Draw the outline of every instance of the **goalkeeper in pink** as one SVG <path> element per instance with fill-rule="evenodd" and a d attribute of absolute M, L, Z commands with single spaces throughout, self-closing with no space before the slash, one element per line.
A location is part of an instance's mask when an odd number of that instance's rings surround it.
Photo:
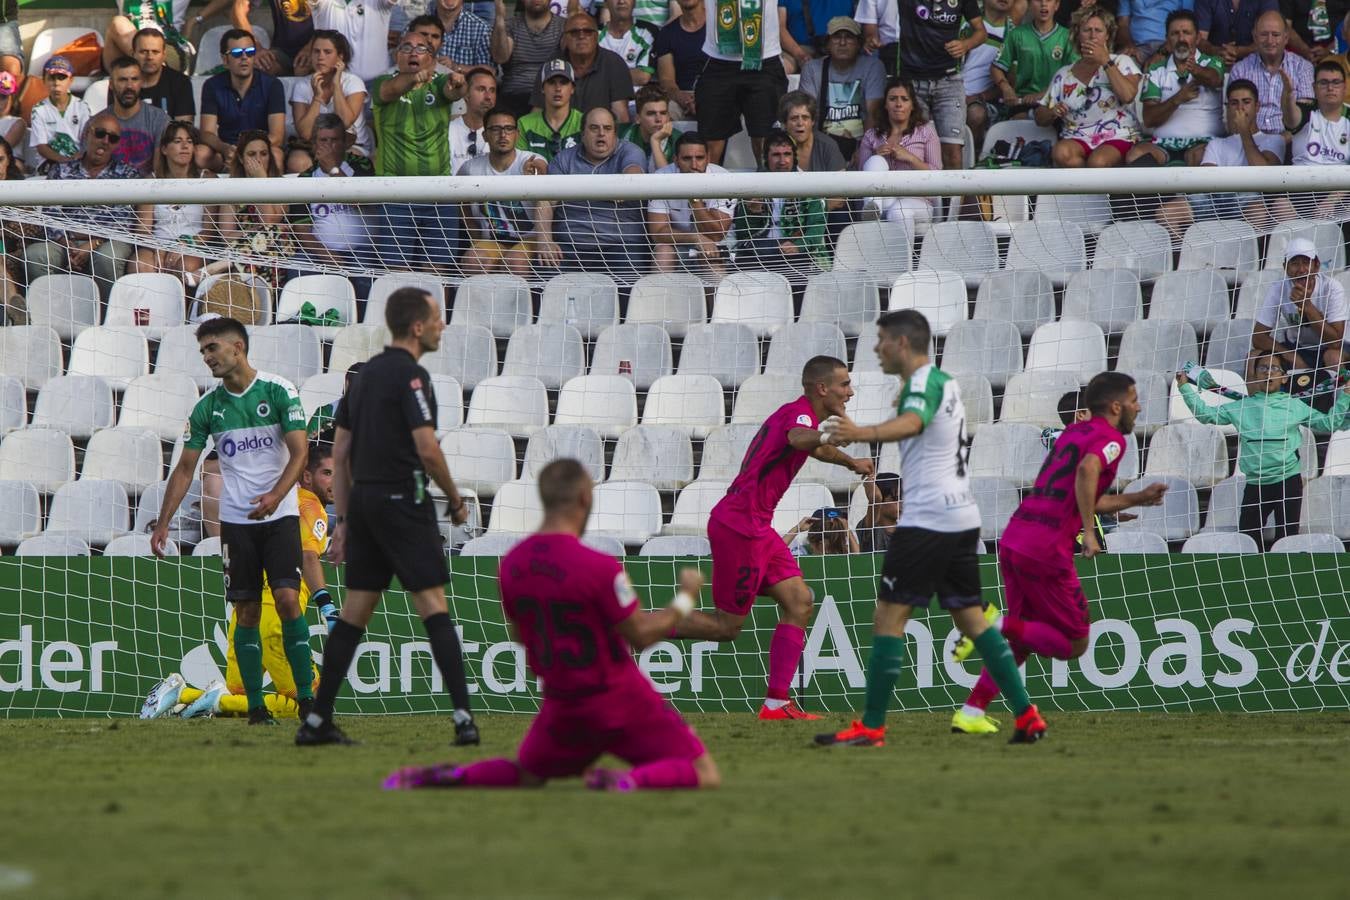
<path fill-rule="evenodd" d="M 589 788 L 614 791 L 714 787 L 720 783 L 719 771 L 698 737 L 639 670 L 631 653 L 664 638 L 693 608 L 704 578 L 694 569 L 681 572 L 679 593 L 668 608 L 645 613 L 619 561 L 580 542 L 592 505 L 592 482 L 580 462 L 559 458 L 543 469 L 537 482 L 545 516 L 539 530 L 502 558 L 499 571 L 500 595 L 514 638 L 525 647 L 528 667 L 543 682 L 543 703 L 513 759 L 496 758 L 459 766 L 453 763 L 399 769 L 384 781 L 386 789 L 430 787 L 534 787 L 551 779 L 584 775 Z M 625 771 L 591 768 L 601 754 L 612 754 L 633 766 Z"/>

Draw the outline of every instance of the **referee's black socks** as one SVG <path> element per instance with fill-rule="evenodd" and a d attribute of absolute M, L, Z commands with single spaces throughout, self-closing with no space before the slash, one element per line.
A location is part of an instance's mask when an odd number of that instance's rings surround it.
<path fill-rule="evenodd" d="M 469 712 L 469 696 L 460 641 L 448 612 L 431 614 L 423 620 L 429 640 L 432 656 L 448 688 L 456 711 Z"/>
<path fill-rule="evenodd" d="M 365 633 L 364 629 L 338 618 L 325 642 L 323 650 L 324 659 L 319 685 L 316 693 L 313 712 L 326 721 L 331 721 L 336 697 L 346 677 L 358 647 Z"/>

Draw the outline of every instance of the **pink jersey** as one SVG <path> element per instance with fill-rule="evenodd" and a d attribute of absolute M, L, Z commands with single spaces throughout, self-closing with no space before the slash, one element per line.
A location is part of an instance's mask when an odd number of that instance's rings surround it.
<path fill-rule="evenodd" d="M 529 668 L 542 680 L 544 697 L 562 700 L 578 699 L 647 684 L 633 658 L 630 647 L 614 627 L 639 609 L 639 601 L 620 562 L 586 546 L 573 536 L 561 534 L 536 534 L 524 540 L 502 559 L 499 569 L 500 594 L 507 619 L 513 624 L 526 651 Z"/>
<path fill-rule="evenodd" d="M 804 396 L 781 407 L 770 416 L 756 434 L 747 450 L 739 473 L 728 489 L 727 494 L 715 507 L 712 514 L 738 533 L 749 534 L 771 527 L 774 510 L 794 478 L 809 457 L 809 452 L 794 449 L 788 442 L 788 433 L 795 428 L 817 429 L 818 422 L 808 399 Z"/>
<path fill-rule="evenodd" d="M 1021 502 L 1000 540 L 1000 546 L 1032 558 L 1071 566 L 1076 543 L 1075 538 L 1083 527 L 1075 493 L 1076 474 L 1080 462 L 1090 454 L 1098 456 L 1103 463 L 1095 498 L 1100 498 L 1113 482 L 1123 453 L 1125 442 L 1124 436 L 1101 417 L 1093 417 L 1089 421 L 1072 424 L 1060 435 L 1047 455 L 1032 489 Z"/>

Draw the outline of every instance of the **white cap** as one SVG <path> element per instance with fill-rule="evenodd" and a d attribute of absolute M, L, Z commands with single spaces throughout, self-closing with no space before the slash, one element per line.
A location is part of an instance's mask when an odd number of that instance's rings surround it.
<path fill-rule="evenodd" d="M 1318 259 L 1316 247 L 1312 241 L 1304 238 L 1298 238 L 1289 241 L 1284 251 L 1284 263 L 1300 257 L 1304 257 L 1314 260 Z"/>

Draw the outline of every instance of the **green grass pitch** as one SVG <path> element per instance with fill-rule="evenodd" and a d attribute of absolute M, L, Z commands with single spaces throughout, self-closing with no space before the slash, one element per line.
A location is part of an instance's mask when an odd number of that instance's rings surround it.
<path fill-rule="evenodd" d="M 724 789 L 709 792 L 592 795 L 573 780 L 534 791 L 382 792 L 379 780 L 397 764 L 510 754 L 528 721 L 524 716 L 486 716 L 482 750 L 453 754 L 448 719 L 421 717 L 347 719 L 360 747 L 299 749 L 291 745 L 292 728 L 250 729 L 240 721 L 31 720 L 0 723 L 0 897 L 77 898 L 534 898 L 1177 897 L 1346 897 L 1345 853 L 1350 847 L 1350 712 L 1294 715 L 1146 714 L 1052 714 L 1050 738 L 1035 746 L 1009 747 L 1002 739 L 950 735 L 945 714 L 893 714 L 888 747 L 877 749 L 825 749 L 809 746 L 813 732 L 845 723 L 762 723 L 747 715 L 691 716 L 722 768 Z"/>

